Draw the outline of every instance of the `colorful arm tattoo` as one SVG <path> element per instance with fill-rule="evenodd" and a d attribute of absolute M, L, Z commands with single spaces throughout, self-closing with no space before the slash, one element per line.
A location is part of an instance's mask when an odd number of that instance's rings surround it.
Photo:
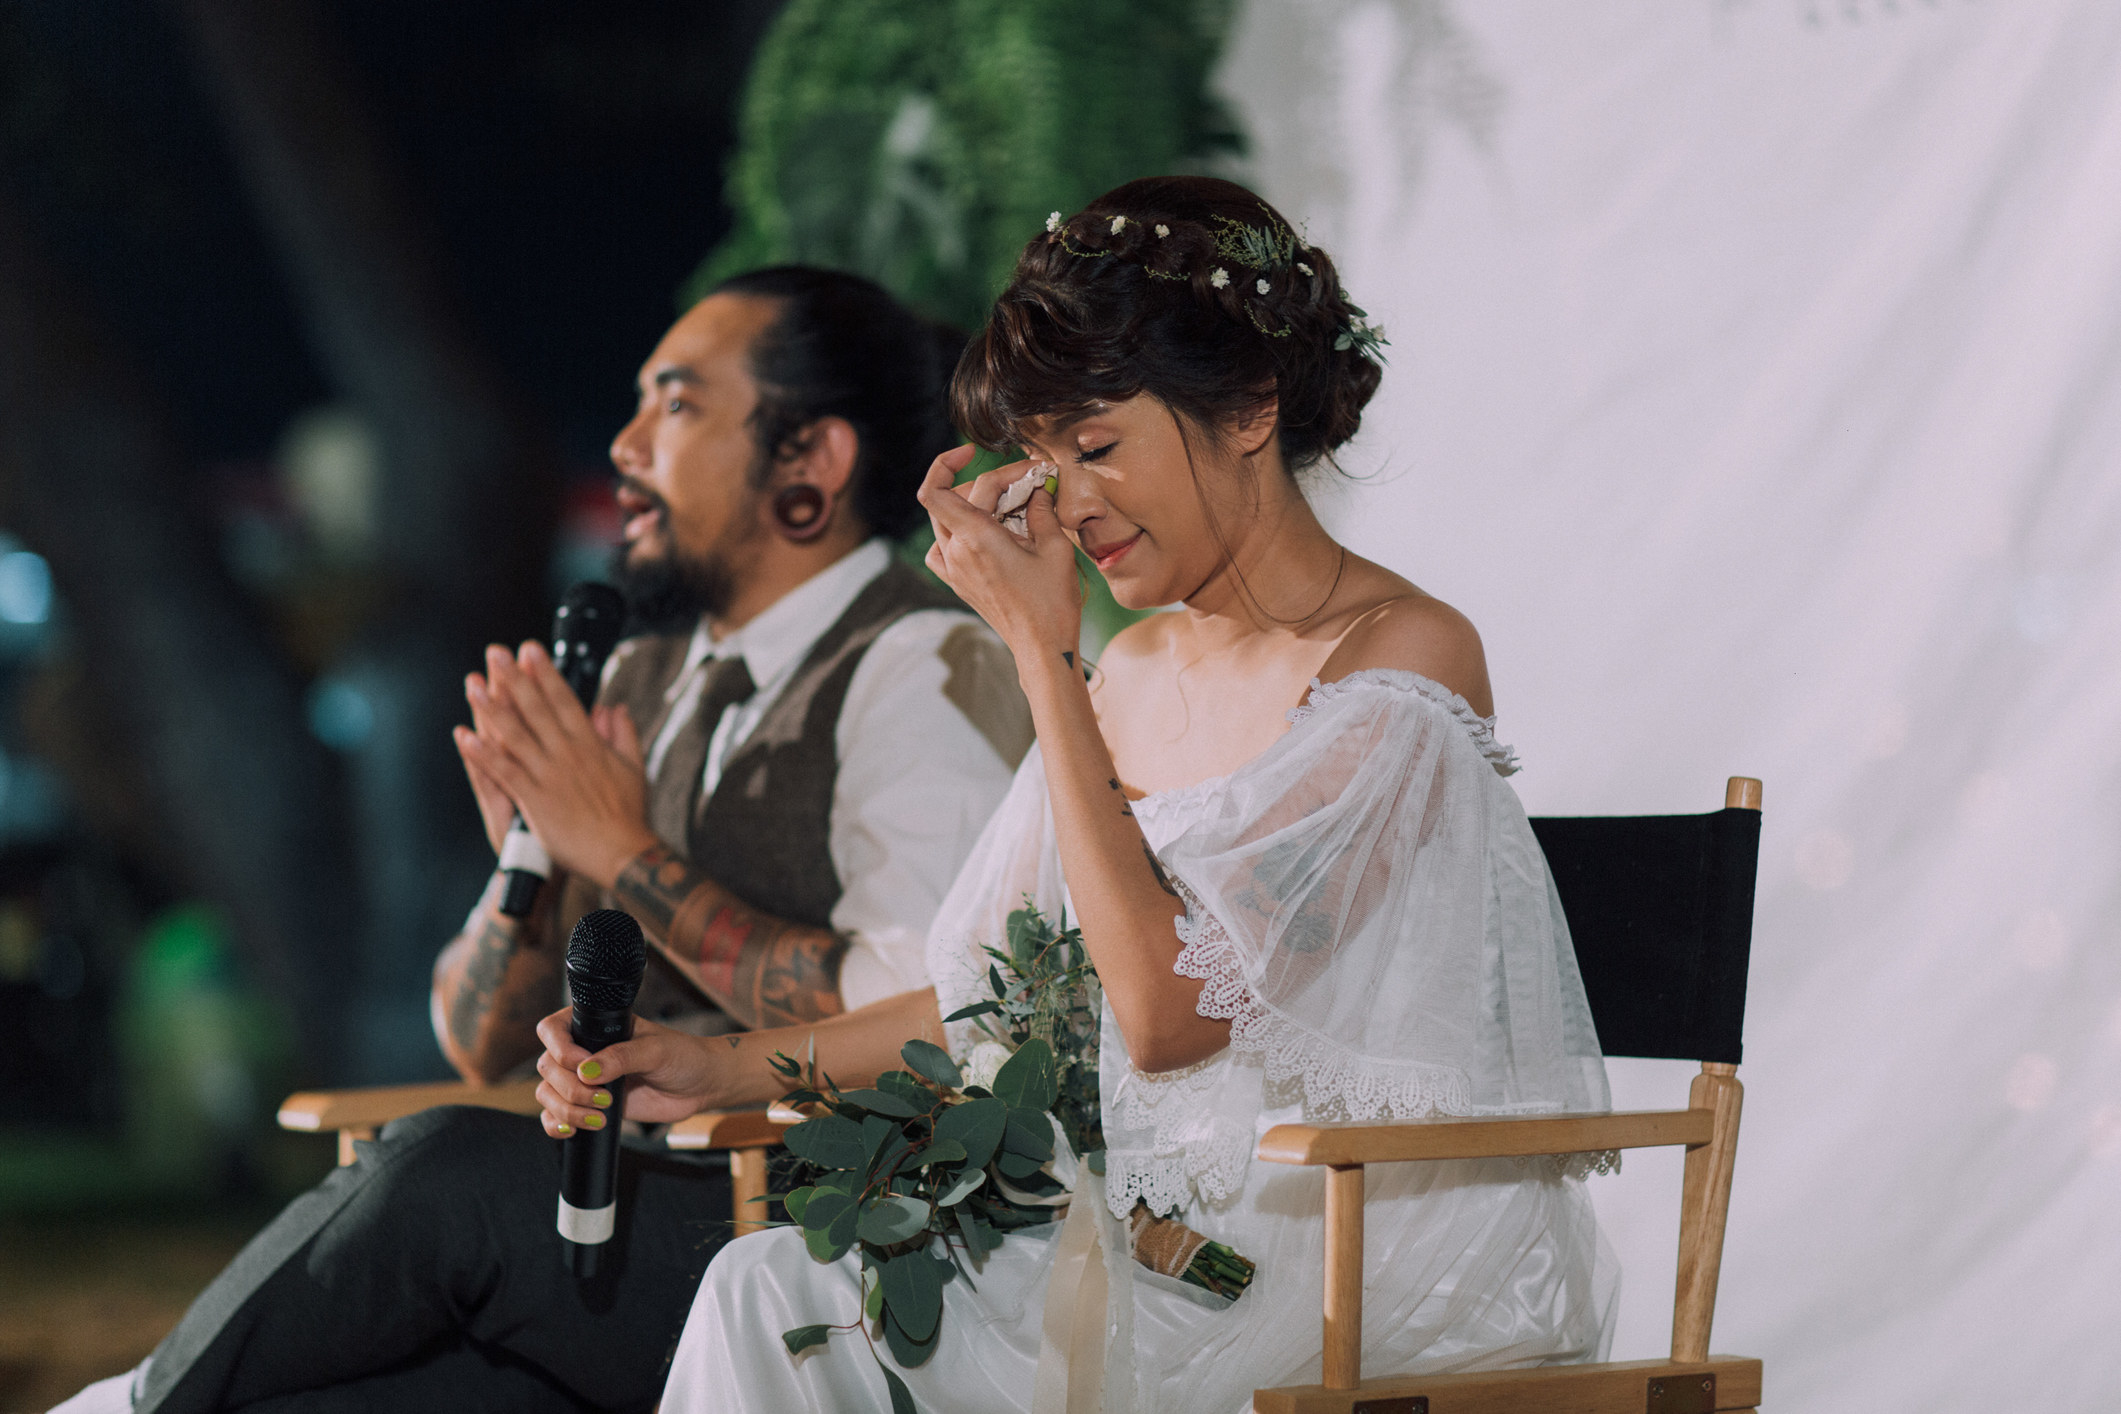
<path fill-rule="evenodd" d="M 750 907 L 666 846 L 657 844 L 633 859 L 620 874 L 613 891 L 620 906 L 632 912 L 669 959 L 734 1019 L 751 1028 L 804 1023 L 843 1012 L 837 978 L 848 940 L 827 930 L 796 924 Z"/>

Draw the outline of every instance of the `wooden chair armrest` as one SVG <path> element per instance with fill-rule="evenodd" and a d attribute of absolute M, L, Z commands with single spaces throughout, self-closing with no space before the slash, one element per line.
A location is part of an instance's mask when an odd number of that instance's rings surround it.
<path fill-rule="evenodd" d="M 370 1129 L 395 1119 L 441 1105 L 471 1105 L 522 1114 L 536 1114 L 540 1108 L 535 1098 L 536 1080 L 521 1080 L 488 1087 L 452 1082 L 296 1093 L 287 1097 L 276 1114 L 281 1128 L 310 1132 L 349 1129 Z"/>
<path fill-rule="evenodd" d="M 769 1111 L 707 1111 L 674 1123 L 666 1132 L 665 1141 L 672 1150 L 736 1150 L 761 1149 L 780 1145 L 782 1135 L 792 1123 Z"/>
<path fill-rule="evenodd" d="M 1257 1156 L 1268 1162 L 1343 1167 L 1387 1162 L 1487 1157 L 1520 1157 L 1667 1145 L 1702 1146 L 1711 1141 L 1715 1114 L 1704 1108 L 1569 1116 L 1550 1115 L 1478 1119 L 1440 1119 L 1398 1123 L 1276 1125 L 1262 1138 Z"/>

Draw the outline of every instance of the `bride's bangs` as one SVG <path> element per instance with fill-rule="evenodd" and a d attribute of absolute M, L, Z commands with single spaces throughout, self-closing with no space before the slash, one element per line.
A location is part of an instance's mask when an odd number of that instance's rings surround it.
<path fill-rule="evenodd" d="M 995 452 L 1022 445 L 1042 425 L 1083 411 L 1096 404 L 1126 401 L 1142 391 L 1142 383 L 1124 356 L 1124 335 L 1116 323 L 1099 329 L 1084 308 L 1056 308 L 1055 292 L 1016 290 L 1006 293 L 962 354 L 950 391 L 953 421 L 966 438 Z"/>

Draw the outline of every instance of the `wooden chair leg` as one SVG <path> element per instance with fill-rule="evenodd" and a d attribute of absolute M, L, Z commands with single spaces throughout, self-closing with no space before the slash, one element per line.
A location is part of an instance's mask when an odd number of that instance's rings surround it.
<path fill-rule="evenodd" d="M 350 1166 L 356 1161 L 355 1142 L 374 1139 L 375 1131 L 374 1126 L 352 1126 L 339 1129 L 337 1133 L 337 1166 Z"/>
<path fill-rule="evenodd" d="M 1696 1363 L 1707 1359 L 1723 1248 L 1743 1092 L 1732 1065 L 1705 1061 L 1690 1090 L 1690 1108 L 1712 1110 L 1714 1121 L 1710 1143 L 1686 1149 L 1672 1345 L 1672 1360 Z"/>
<path fill-rule="evenodd" d="M 1329 1167 L 1326 1177 L 1325 1212 L 1326 1240 L 1324 1290 L 1323 1385 L 1329 1390 L 1353 1390 L 1360 1384 L 1364 1239 L 1364 1214 L 1365 1168 L 1360 1165 Z"/>
<path fill-rule="evenodd" d="M 762 1147 L 731 1149 L 730 1162 L 734 1231 L 738 1236 L 767 1226 L 766 1204 L 752 1200 L 764 1198 L 768 1191 L 768 1149 Z"/>

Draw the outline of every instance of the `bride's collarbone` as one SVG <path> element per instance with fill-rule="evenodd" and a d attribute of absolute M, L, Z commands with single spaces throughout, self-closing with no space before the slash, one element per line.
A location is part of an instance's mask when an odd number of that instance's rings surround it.
<path fill-rule="evenodd" d="M 1134 684 L 1131 692 L 1107 695 L 1098 716 L 1124 790 L 1133 798 L 1180 788 L 1229 774 L 1271 746 L 1288 728 L 1288 711 L 1300 702 L 1311 678 L 1295 668 L 1284 674 L 1203 674 L 1157 684 Z"/>

